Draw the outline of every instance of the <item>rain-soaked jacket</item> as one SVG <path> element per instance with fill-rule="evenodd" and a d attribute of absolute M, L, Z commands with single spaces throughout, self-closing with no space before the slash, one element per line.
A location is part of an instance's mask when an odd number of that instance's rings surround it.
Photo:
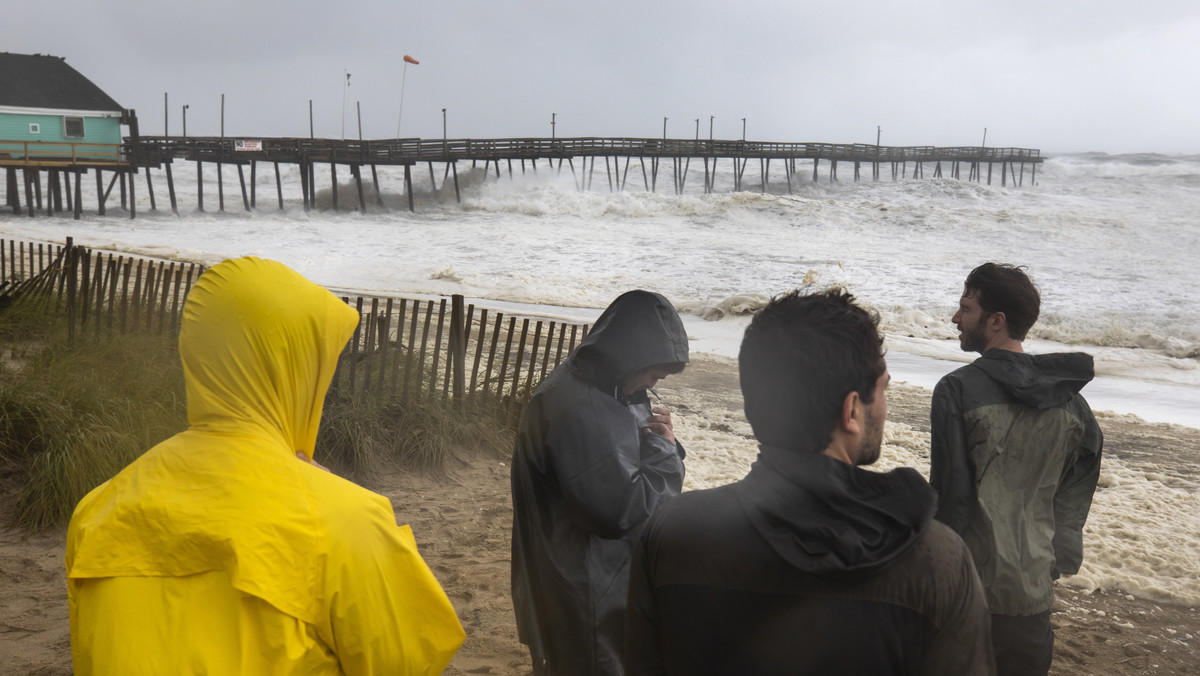
<path fill-rule="evenodd" d="M 994 673 L 988 608 L 964 542 L 947 527 L 932 520 L 936 497 L 927 482 L 911 467 L 877 474 L 820 454 L 764 446 L 747 476 L 736 484 L 685 493 L 662 507 L 648 522 L 635 549 L 630 580 L 625 663 L 629 675 L 650 674 L 772 676 L 779 674 L 836 674 L 973 676 Z"/>
<path fill-rule="evenodd" d="M 644 291 L 632 291 L 618 297 L 601 316 L 578 349 L 537 388 L 525 410 L 518 432 L 511 468 L 514 515 L 512 546 L 512 592 L 520 638 L 536 659 L 545 658 L 552 674 L 619 674 L 630 551 L 638 530 L 659 504 L 680 492 L 684 475 L 683 448 L 659 435 L 640 432 L 637 419 L 618 390 L 624 377 L 654 365 L 688 361 L 687 336 L 680 319 L 665 297 Z"/>
<path fill-rule="evenodd" d="M 992 349 L 971 364 L 946 375 L 934 389 L 931 412 L 931 482 L 940 497 L 936 518 L 959 532 L 973 555 L 992 613 L 1017 616 L 1035 615 L 1051 609 L 1054 577 L 1077 573 L 1083 557 L 1082 534 L 1100 472 L 1103 435 L 1085 399 L 1077 393 L 1093 378 L 1092 357 L 1081 352 L 1037 355 Z"/>
<path fill-rule="evenodd" d="M 388 500 L 297 458 L 298 451 L 311 459 L 326 392 L 341 349 L 356 325 L 357 314 L 334 296 L 277 262 L 245 258 L 218 264 L 203 275 L 187 297 L 179 342 L 186 384 L 189 429 L 157 445 L 79 502 L 69 526 L 66 559 L 74 673 L 160 676 L 164 674 L 440 674 L 464 637 L 447 597 L 419 555 L 409 526 L 398 527 Z"/>

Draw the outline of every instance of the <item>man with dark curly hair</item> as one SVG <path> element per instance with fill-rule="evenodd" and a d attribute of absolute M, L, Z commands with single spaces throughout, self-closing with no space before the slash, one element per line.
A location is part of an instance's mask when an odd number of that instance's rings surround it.
<path fill-rule="evenodd" d="M 1045 675 L 1051 666 L 1054 638 L 1050 623 L 1054 578 L 1077 572 L 1082 560 L 1082 531 L 1099 477 L 1103 435 L 1080 391 L 1094 376 L 1092 357 L 1084 353 L 1028 354 L 1022 344 L 1040 312 L 1040 292 L 1020 267 L 989 262 L 977 267 L 968 275 L 953 323 L 959 328 L 961 349 L 983 356 L 944 377 L 935 388 L 931 411 L 931 482 L 939 495 L 937 518 L 962 535 L 974 558 L 992 614 L 992 633 L 998 674 Z"/>

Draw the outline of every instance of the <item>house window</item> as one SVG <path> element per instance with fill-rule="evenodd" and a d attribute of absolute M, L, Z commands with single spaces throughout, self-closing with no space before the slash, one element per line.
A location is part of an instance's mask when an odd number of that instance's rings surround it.
<path fill-rule="evenodd" d="M 40 124 L 36 123 L 29 123 L 29 134 L 40 134 Z"/>
<path fill-rule="evenodd" d="M 67 138 L 84 138 L 84 122 L 82 117 L 64 117 L 64 136 Z"/>

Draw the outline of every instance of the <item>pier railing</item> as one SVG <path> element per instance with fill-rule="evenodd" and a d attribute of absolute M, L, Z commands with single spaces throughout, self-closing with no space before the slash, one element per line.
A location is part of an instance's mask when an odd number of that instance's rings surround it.
<path fill-rule="evenodd" d="M 0 166 L 9 165 L 68 166 L 82 164 L 92 165 L 103 164 L 119 164 L 125 161 L 125 146 L 118 144 L 94 143 L 83 142 L 7 141 L 0 140 Z"/>
<path fill-rule="evenodd" d="M 456 400 L 473 397 L 495 402 L 520 401 L 587 335 L 588 325 L 503 313 L 466 303 L 462 296 L 415 298 L 342 296 L 343 300 L 359 311 L 361 321 L 341 355 L 331 393 L 367 391 L 386 397 L 413 400 L 447 397 Z M 171 340 L 177 335 L 186 295 L 204 269 L 203 265 L 130 256 L 76 246 L 69 238 L 65 246 L 0 239 L 0 309 L 26 297 L 43 311 L 66 316 L 69 340 L 93 340 L 134 331 L 158 333 Z"/>
<path fill-rule="evenodd" d="M 132 149 L 143 163 L 159 164 L 174 158 L 197 161 L 230 162 L 254 160 L 293 162 L 304 160 L 357 164 L 401 165 L 422 162 L 452 162 L 462 160 L 532 159 L 578 157 L 724 157 L 810 159 L 870 162 L 924 162 L 953 161 L 1041 163 L 1042 159 L 1038 149 L 990 147 L 883 146 L 866 144 L 796 143 L 708 139 L 611 138 L 597 137 L 559 138 L 442 139 L 406 138 L 374 140 L 344 140 L 268 137 L 140 137 Z"/>

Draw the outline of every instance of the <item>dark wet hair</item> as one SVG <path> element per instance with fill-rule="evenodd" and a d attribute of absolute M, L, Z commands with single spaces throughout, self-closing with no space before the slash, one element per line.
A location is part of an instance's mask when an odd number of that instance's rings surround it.
<path fill-rule="evenodd" d="M 820 452 L 829 445 L 846 396 L 856 391 L 865 403 L 873 402 L 876 381 L 885 371 L 883 340 L 878 330 L 878 315 L 855 304 L 854 296 L 842 289 L 833 289 L 805 296 L 798 290 L 776 297 L 756 315 L 746 330 L 739 354 L 740 379 L 746 416 L 759 442 L 792 450 Z"/>
<path fill-rule="evenodd" d="M 1029 330 L 1038 318 L 1040 311 L 1040 295 L 1037 288 L 1026 274 L 1024 266 L 987 262 L 975 268 L 968 276 L 964 285 L 964 295 L 973 297 L 986 313 L 1004 312 L 1009 337 L 1016 340 L 1024 340 Z"/>

